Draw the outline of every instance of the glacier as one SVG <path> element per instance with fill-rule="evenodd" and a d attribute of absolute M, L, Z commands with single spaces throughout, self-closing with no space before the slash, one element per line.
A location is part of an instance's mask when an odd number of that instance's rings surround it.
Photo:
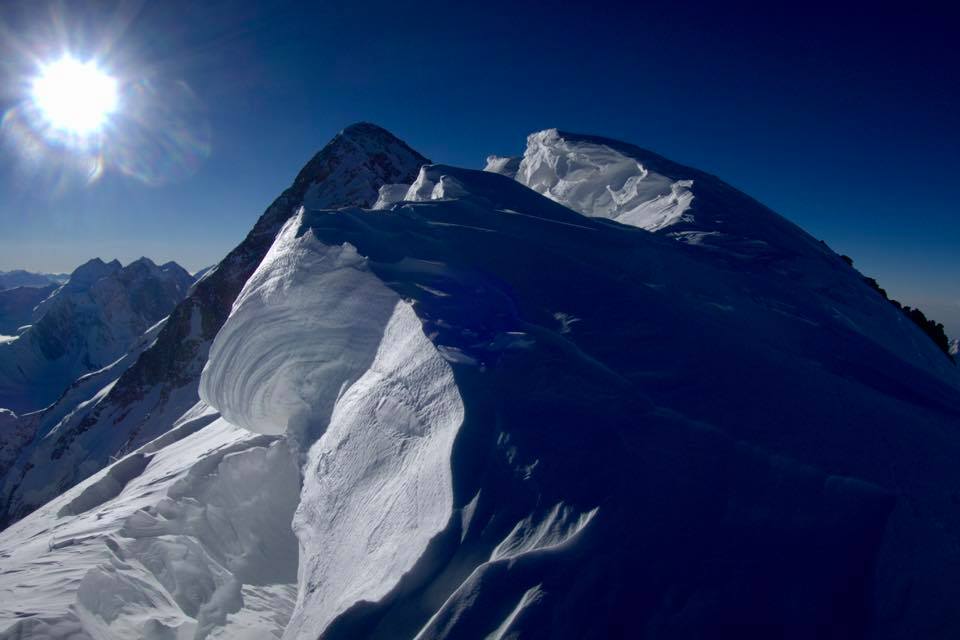
<path fill-rule="evenodd" d="M 430 163 L 380 128 L 365 124 L 348 128 L 314 159 L 238 250 L 211 271 L 115 372 L 96 373 L 50 413 L 14 469 L 30 468 L 9 495 L 29 504 L 0 535 L 0 638 L 387 638 L 831 637 L 856 638 L 943 637 L 959 625 L 955 461 L 960 452 L 960 375 L 931 340 L 871 288 L 847 262 L 793 224 L 717 179 L 620 141 L 547 130 L 530 135 L 524 157 L 490 159 L 486 172 Z M 55 450 L 86 472 L 65 474 L 47 459 Z M 164 350 L 179 331 L 193 340 L 178 351 Z M 121 407 L 136 418 L 111 419 Z"/>

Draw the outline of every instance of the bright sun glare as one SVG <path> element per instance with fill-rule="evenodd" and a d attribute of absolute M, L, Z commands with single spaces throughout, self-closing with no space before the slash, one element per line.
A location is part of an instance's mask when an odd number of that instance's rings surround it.
<path fill-rule="evenodd" d="M 100 69 L 92 62 L 82 62 L 70 57 L 64 57 L 41 68 L 39 76 L 32 83 L 32 99 L 51 127 L 69 134 L 80 136 L 90 135 L 100 130 L 109 115 L 116 109 L 118 100 L 116 80 Z"/>

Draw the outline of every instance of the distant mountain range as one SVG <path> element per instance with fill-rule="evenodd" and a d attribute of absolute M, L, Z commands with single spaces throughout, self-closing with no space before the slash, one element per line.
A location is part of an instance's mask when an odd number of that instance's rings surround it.
<path fill-rule="evenodd" d="M 51 291 L 49 286 L 32 289 L 21 288 L 0 292 L 0 308 L 9 311 L 2 318 L 7 327 L 23 322 L 26 308 L 31 304 L 30 325 L 17 330 L 16 337 L 4 339 L 0 346 L 0 405 L 19 413 L 40 409 L 57 399 L 64 389 L 80 376 L 107 366 L 125 354 L 150 326 L 163 319 L 186 294 L 193 281 L 192 275 L 173 262 L 158 266 L 144 257 L 124 267 L 116 260 L 106 263 L 98 258 L 79 266 L 63 284 Z"/>
<path fill-rule="evenodd" d="M 21 287 L 45 287 L 52 284 L 61 285 L 70 277 L 66 274 L 57 274 L 35 273 L 22 270 L 15 270 L 11 271 L 0 271 L 0 291 Z"/>

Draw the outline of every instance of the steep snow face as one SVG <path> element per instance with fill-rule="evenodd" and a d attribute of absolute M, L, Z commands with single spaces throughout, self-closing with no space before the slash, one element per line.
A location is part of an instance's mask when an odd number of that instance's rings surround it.
<path fill-rule="evenodd" d="M 464 413 L 450 367 L 426 336 L 413 309 L 369 270 L 366 262 L 350 244 L 323 244 L 302 227 L 302 215 L 286 224 L 267 256 L 241 292 L 228 319 L 215 340 L 199 386 L 201 397 L 233 423 L 267 434 L 287 433 L 306 448 L 320 436 L 307 455 L 303 491 L 294 526 L 302 549 L 297 607 L 285 637 L 317 637 L 334 617 L 361 600 L 376 601 L 390 591 L 419 558 L 432 537 L 444 528 L 452 513 L 451 448 Z"/>
<path fill-rule="evenodd" d="M 950 355 L 952 355 L 956 359 L 960 350 L 960 339 L 956 338 L 951 341 L 949 351 Z"/>
<path fill-rule="evenodd" d="M 951 536 L 939 528 L 949 516 L 949 491 L 932 477 L 948 479 L 960 442 L 954 436 L 956 386 L 923 367 L 924 359 L 902 359 L 871 337 L 881 332 L 908 341 L 912 331 L 883 310 L 855 273 L 815 242 L 797 264 L 775 254 L 756 264 L 573 212 L 502 176 L 436 165 L 424 167 L 404 199 L 386 211 L 305 212 L 299 234 L 331 247 L 347 243 L 366 259 L 366 268 L 412 305 L 425 334 L 453 369 L 465 416 L 452 457 L 453 515 L 394 589 L 346 607 L 323 586 L 326 578 L 346 594 L 373 569 L 359 560 L 354 571 L 322 552 L 331 541 L 320 522 L 344 523 L 339 504 L 369 500 L 359 481 L 312 483 L 313 463 L 324 478 L 324 445 L 335 455 L 360 443 L 333 438 L 351 387 L 336 404 L 326 434 L 311 452 L 297 522 L 301 551 L 301 598 L 307 598 L 291 619 L 287 637 L 383 637 L 588 636 L 600 618 L 610 628 L 656 628 L 666 636 L 739 624 L 782 625 L 811 632 L 828 620 L 859 636 L 869 624 L 869 586 L 857 577 L 877 569 L 884 578 L 878 599 L 893 597 L 908 579 L 932 592 L 952 588 L 937 567 L 950 558 Z M 354 535 L 357 558 L 389 553 L 391 527 L 370 525 L 371 508 L 362 520 L 374 534 Z M 937 512 L 919 521 L 879 487 L 896 486 Z M 904 616 L 903 628 L 928 628 L 927 608 L 919 606 Z M 907 449 L 923 465 L 888 466 Z M 906 528 L 924 542 L 923 554 L 898 532 Z M 671 614 L 672 588 L 690 604 Z M 954 619 L 948 608 L 938 607 L 935 619 Z M 885 452 L 864 450 L 867 440 Z M 812 271 L 798 278 L 798 264 Z M 300 527 L 312 522 L 313 537 Z"/>
<path fill-rule="evenodd" d="M 175 265 L 162 269 L 144 257 L 123 268 L 118 262 L 105 263 L 96 258 L 75 270 L 69 281 L 35 308 L 36 321 L 14 341 L 0 345 L 0 405 L 19 411 L 37 410 L 55 400 L 65 387 L 81 375 L 104 367 L 122 356 L 148 328 L 168 314 L 187 292 L 192 280 L 186 271 Z"/>
<path fill-rule="evenodd" d="M 366 261 L 349 245 L 327 247 L 317 242 L 310 233 L 298 238 L 299 218 L 295 218 L 282 230 L 270 251 L 238 297 L 230 316 L 214 341 L 200 384 L 200 398 L 218 409 L 230 422 L 256 432 L 278 434 L 312 425 L 327 425 L 337 397 L 369 368 L 399 297 L 366 270 Z"/>
<path fill-rule="evenodd" d="M 532 189 L 585 215 L 606 218 L 652 231 L 663 229 L 681 220 L 693 201 L 693 180 L 676 180 L 656 172 L 639 160 L 619 152 L 606 145 L 586 139 L 571 138 L 553 128 L 529 135 L 525 153 L 515 172 L 516 179 Z"/>
<path fill-rule="evenodd" d="M 379 602 L 419 560 L 433 537 L 445 529 L 453 511 L 451 456 L 454 440 L 463 421 L 463 407 L 450 367 L 424 335 L 421 323 L 407 302 L 398 302 L 383 333 L 383 338 L 370 369 L 338 399 L 327 431 L 309 455 L 301 501 L 293 524 L 301 545 L 301 565 L 297 605 L 285 638 L 315 638 L 337 616 L 359 602 Z"/>

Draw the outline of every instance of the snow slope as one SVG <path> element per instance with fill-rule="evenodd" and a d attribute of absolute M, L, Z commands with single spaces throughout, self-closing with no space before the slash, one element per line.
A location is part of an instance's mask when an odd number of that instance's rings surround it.
<path fill-rule="evenodd" d="M 574 211 L 503 175 L 431 164 L 410 177 L 403 200 L 372 187 L 363 204 L 385 209 L 297 207 L 233 299 L 200 378 L 201 402 L 164 433 L 0 532 L 0 637 L 31 637 L 538 638 L 683 637 L 947 638 L 960 626 L 955 462 L 960 454 L 960 381 L 955 367 L 879 296 L 838 255 L 725 184 L 697 193 L 705 178 L 675 176 L 661 166 L 647 168 L 673 180 L 693 179 L 692 225 L 703 203 L 739 205 L 725 212 L 736 232 L 699 244 Z M 77 436 L 86 445 L 111 435 L 100 418 Z M 123 378 L 97 401 L 108 402 Z"/>
<path fill-rule="evenodd" d="M 867 333 L 872 340 L 890 345 L 897 355 L 925 369 L 934 369 L 948 380 L 956 380 L 953 364 L 928 348 L 929 339 L 882 298 L 855 281 L 863 277 L 852 269 L 837 268 L 837 255 L 823 243 L 753 199 L 711 175 L 674 162 L 645 149 L 616 140 L 549 129 L 529 135 L 526 148 L 515 177 L 517 181 L 559 203 L 585 215 L 606 218 L 657 233 L 699 249 L 720 268 L 747 269 L 762 267 L 779 270 L 789 279 L 808 288 L 824 290 L 856 314 L 842 316 L 853 331 Z"/>
<path fill-rule="evenodd" d="M 201 405 L 178 422 L 163 441 L 125 458 L 42 507 L 32 517 L 5 530 L 0 553 L 0 619 L 8 622 L 0 633 L 2 638 L 277 638 L 293 607 L 297 563 L 296 542 L 289 528 L 299 489 L 299 473 L 284 442 L 233 427 Z M 37 530 L 38 521 L 48 526 Z"/>
<path fill-rule="evenodd" d="M 117 260 L 107 264 L 97 258 L 77 268 L 68 282 L 38 304 L 32 313 L 36 321 L 14 340 L 0 344 L 0 405 L 21 412 L 40 409 L 55 400 L 66 386 L 83 374 L 105 367 L 125 354 L 148 328 L 166 316 L 185 294 L 192 280 L 187 272 L 174 263 L 159 267 L 144 257 L 123 268 Z"/>

